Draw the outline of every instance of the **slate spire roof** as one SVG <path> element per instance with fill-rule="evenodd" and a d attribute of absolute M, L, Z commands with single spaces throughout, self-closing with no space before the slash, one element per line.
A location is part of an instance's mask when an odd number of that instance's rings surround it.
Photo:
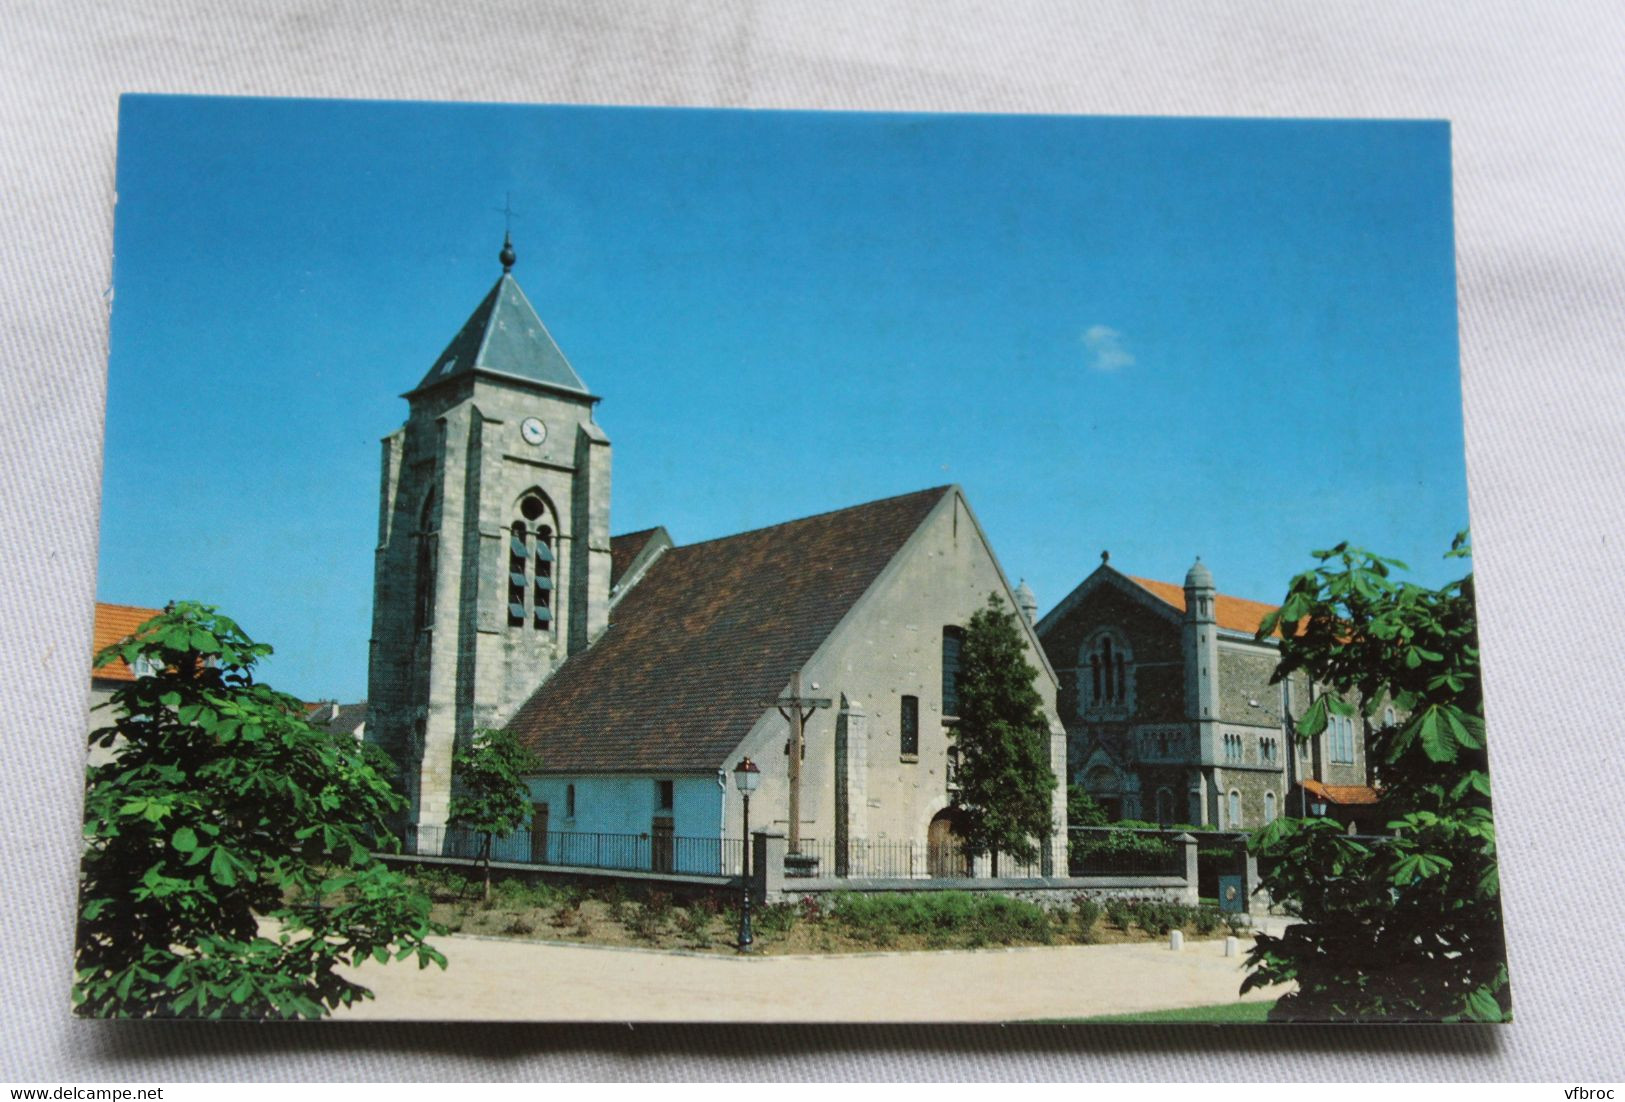
<path fill-rule="evenodd" d="M 731 765 L 729 757 L 797 670 L 802 668 L 938 504 L 956 489 L 948 485 L 666 551 L 615 607 L 607 632 L 587 650 L 573 656 L 522 706 L 508 725 L 541 759 L 543 773 L 644 772 L 697 773 Z"/>
<path fill-rule="evenodd" d="M 491 372 L 592 398 L 586 386 L 569 363 L 509 270 L 512 246 L 504 246 L 504 272 L 414 390 L 414 392 L 478 371 Z"/>

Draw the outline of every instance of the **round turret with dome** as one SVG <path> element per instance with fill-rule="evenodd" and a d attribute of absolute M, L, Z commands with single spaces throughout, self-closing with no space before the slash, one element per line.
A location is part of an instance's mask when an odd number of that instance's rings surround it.
<path fill-rule="evenodd" d="M 1185 589 L 1212 589 L 1214 585 L 1212 574 L 1198 556 L 1186 575 L 1184 585 Z"/>
<path fill-rule="evenodd" d="M 1035 594 L 1023 578 L 1019 583 L 1014 595 L 1017 605 L 1026 621 L 1030 624 L 1036 621 L 1037 602 Z"/>

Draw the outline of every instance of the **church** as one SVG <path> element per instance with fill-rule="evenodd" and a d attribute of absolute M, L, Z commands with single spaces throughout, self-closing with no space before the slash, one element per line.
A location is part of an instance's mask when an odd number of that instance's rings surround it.
<path fill-rule="evenodd" d="M 1261 641 L 1255 636 L 1262 621 L 1276 606 L 1218 593 L 1212 572 L 1198 558 L 1180 585 L 1123 574 L 1103 552 L 1101 565 L 1039 622 L 1036 628 L 1059 679 L 1058 705 L 1068 732 L 1068 779 L 1084 787 L 1110 818 L 1209 826 L 1224 830 L 1252 830 L 1280 816 L 1307 817 L 1314 807 L 1354 828 L 1379 831 L 1386 819 L 1368 773 L 1363 719 L 1333 716 L 1325 732 L 1311 740 L 1297 740 L 1294 725 L 1322 689 L 1299 672 L 1273 685 L 1279 633 Z M 1383 708 L 1380 722 L 1395 723 L 1393 707 Z"/>
<path fill-rule="evenodd" d="M 1018 615 L 1048 725 L 1051 769 L 1064 778 L 1067 734 L 1056 707 L 1058 682 L 1039 639 L 1029 591 L 1011 586 L 961 489 L 944 485 L 696 544 L 677 546 L 663 527 L 611 535 L 611 440 L 595 418 L 599 400 L 565 357 L 512 274 L 516 253 L 505 239 L 497 282 L 411 391 L 405 425 L 384 439 L 365 736 L 399 765 L 410 801 L 408 840 L 420 852 L 448 852 L 453 751 L 484 727 L 511 728 L 541 761 L 530 785 L 535 819 L 515 858 L 566 864 L 616 864 L 615 846 L 637 851 L 627 863 L 669 872 L 726 873 L 736 870 L 744 807 L 728 776 L 747 757 L 761 769 L 749 827 L 780 832 L 824 874 L 947 875 L 955 844 L 955 677 L 962 628 L 992 595 Z M 1057 835 L 1032 874 L 1064 868 L 1064 784 L 1052 797 Z M 789 724 L 780 704 L 794 691 L 806 724 L 797 768 L 792 770 Z"/>

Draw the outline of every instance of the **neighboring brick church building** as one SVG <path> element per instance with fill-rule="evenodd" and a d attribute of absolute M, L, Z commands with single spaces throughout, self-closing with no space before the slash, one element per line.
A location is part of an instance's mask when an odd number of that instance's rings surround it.
<path fill-rule="evenodd" d="M 951 784 L 954 669 L 962 627 L 993 593 L 1012 609 L 1021 606 L 958 487 L 939 487 L 693 545 L 675 546 L 662 527 L 610 539 L 610 441 L 593 416 L 598 401 L 565 358 L 510 273 L 515 254 L 505 241 L 499 280 L 408 398 L 408 422 L 385 441 L 365 738 L 394 757 L 406 778 L 416 845 L 433 850 L 445 836 L 453 751 L 482 727 L 510 726 L 539 754 L 543 769 L 530 785 L 539 823 L 529 853 L 560 860 L 557 836 L 644 835 L 715 841 L 742 836 L 741 803 L 726 776 L 747 755 L 762 769 L 751 826 L 788 828 L 787 723 L 774 704 L 798 673 L 806 693 L 829 701 L 808 718 L 797 827 L 803 837 L 856 852 L 864 845 L 950 843 L 956 830 Z M 1020 621 L 1049 724 L 1051 768 L 1064 774 L 1065 732 L 1055 712 L 1056 681 L 1027 617 Z M 1064 785 L 1054 795 L 1055 823 L 1064 823 Z M 1065 841 L 1059 836 L 1043 866 L 1056 868 Z"/>
<path fill-rule="evenodd" d="M 1101 565 L 1039 622 L 1037 630 L 1059 679 L 1058 707 L 1068 733 L 1068 776 L 1115 817 L 1250 830 L 1280 815 L 1305 816 L 1313 802 L 1325 801 L 1329 814 L 1362 830 L 1381 829 L 1381 810 L 1368 773 L 1362 720 L 1334 717 L 1325 734 L 1300 744 L 1292 728 L 1319 691 L 1303 673 L 1271 685 L 1278 658 L 1277 643 L 1254 638 L 1261 621 L 1275 606 L 1220 594 L 1207 567 L 1197 560 L 1180 586 L 1121 574 L 1103 553 Z M 1378 718 L 1392 723 L 1391 708 Z"/>

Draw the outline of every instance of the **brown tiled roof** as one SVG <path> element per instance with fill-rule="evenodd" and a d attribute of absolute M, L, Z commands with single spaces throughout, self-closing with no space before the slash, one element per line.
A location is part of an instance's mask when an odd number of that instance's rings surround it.
<path fill-rule="evenodd" d="M 95 655 L 107 647 L 120 642 L 131 635 L 146 621 L 161 614 L 160 609 L 96 602 L 93 629 L 92 663 Z M 135 681 L 135 675 L 127 663 L 120 659 L 99 669 L 93 667 L 92 676 L 99 679 L 122 681 Z"/>
<path fill-rule="evenodd" d="M 611 537 L 611 573 L 610 584 L 612 589 L 618 585 L 628 569 L 637 558 L 658 528 L 651 528 Z"/>
<path fill-rule="evenodd" d="M 803 666 L 951 487 L 940 487 L 667 551 L 615 608 L 608 632 L 589 649 L 572 657 L 519 711 L 509 725 L 539 757 L 545 772 L 691 772 L 719 769 L 798 668 Z"/>
<path fill-rule="evenodd" d="M 1330 803 L 1340 805 L 1373 805 L 1381 802 L 1381 796 L 1374 787 L 1363 785 L 1326 785 L 1313 779 L 1303 779 L 1302 787 L 1311 794 L 1325 799 Z"/>
<path fill-rule="evenodd" d="M 1215 619 L 1220 628 L 1250 634 L 1255 633 L 1264 617 L 1278 609 L 1275 605 L 1218 594 L 1215 603 Z M 1131 580 L 1180 612 L 1185 611 L 1185 597 L 1183 587 L 1170 583 L 1130 576 Z M 1280 635 L 1278 631 L 1271 635 Z"/>

